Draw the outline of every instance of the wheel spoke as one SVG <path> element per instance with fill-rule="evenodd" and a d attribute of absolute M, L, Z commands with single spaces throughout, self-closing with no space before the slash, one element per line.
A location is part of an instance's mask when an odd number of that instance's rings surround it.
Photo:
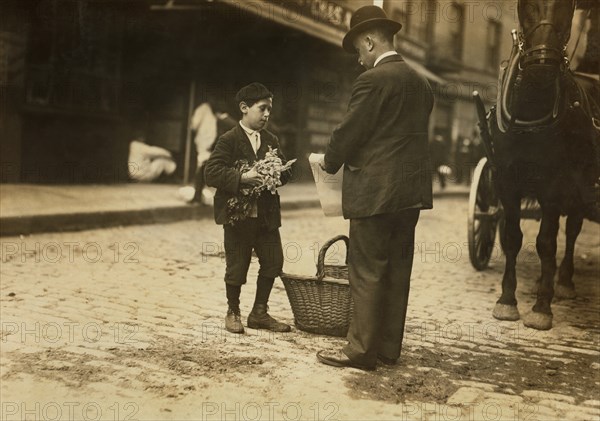
<path fill-rule="evenodd" d="M 494 174 L 491 169 L 489 163 L 483 158 L 479 163 L 476 169 L 469 201 L 470 208 L 468 233 L 469 247 L 469 254 L 471 262 L 476 269 L 481 270 L 485 269 L 490 259 L 493 252 L 497 226 L 498 222 L 501 218 L 501 209 L 494 183 Z"/>

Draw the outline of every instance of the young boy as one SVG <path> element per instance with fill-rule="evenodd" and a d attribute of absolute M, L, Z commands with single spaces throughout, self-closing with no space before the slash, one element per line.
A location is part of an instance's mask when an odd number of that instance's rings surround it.
<path fill-rule="evenodd" d="M 277 137 L 265 129 L 271 112 L 273 95 L 266 87 L 259 83 L 253 83 L 240 89 L 235 98 L 243 116 L 238 125 L 220 137 L 206 165 L 205 176 L 207 185 L 217 189 L 214 199 L 214 214 L 216 223 L 223 225 L 226 260 L 225 280 L 228 309 L 225 321 L 226 330 L 233 333 L 244 333 L 244 328 L 241 321 L 240 304 L 241 285 L 245 284 L 253 249 L 258 257 L 260 267 L 257 282 L 256 296 L 253 308 L 247 319 L 248 328 L 265 329 L 277 332 L 287 332 L 291 330 L 289 325 L 277 321 L 267 313 L 267 304 L 274 280 L 280 274 L 283 264 L 283 255 L 279 229 L 281 222 L 279 196 L 271 194 L 268 190 L 264 191 L 254 204 L 250 215 L 247 219 L 230 224 L 228 220 L 227 201 L 238 194 L 241 187 L 261 185 L 261 176 L 254 170 L 242 173 L 234 167 L 237 160 L 245 160 L 250 164 L 265 157 L 265 153 L 271 148 L 277 148 L 279 155 L 285 164 L 285 158 L 281 152 Z M 284 185 L 291 175 L 288 171 L 281 174 L 281 181 Z"/>

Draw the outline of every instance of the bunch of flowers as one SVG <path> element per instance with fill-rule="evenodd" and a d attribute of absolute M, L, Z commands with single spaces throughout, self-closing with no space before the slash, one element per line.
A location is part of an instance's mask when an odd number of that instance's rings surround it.
<path fill-rule="evenodd" d="M 245 220 L 249 216 L 256 201 L 263 191 L 267 190 L 275 195 L 277 187 L 282 185 L 281 178 L 281 174 L 291 168 L 296 159 L 288 161 L 284 164 L 278 154 L 276 149 L 272 149 L 269 145 L 269 150 L 265 153 L 265 158 L 257 161 L 251 165 L 245 160 L 238 160 L 235 164 L 235 168 L 243 173 L 255 169 L 262 179 L 262 184 L 255 186 L 241 187 L 238 195 L 228 200 L 227 205 L 229 223 L 235 224 L 235 222 Z"/>

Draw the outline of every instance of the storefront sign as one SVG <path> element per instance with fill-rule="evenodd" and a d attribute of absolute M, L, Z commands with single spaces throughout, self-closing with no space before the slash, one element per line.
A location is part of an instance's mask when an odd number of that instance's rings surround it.
<path fill-rule="evenodd" d="M 289 18 L 293 18 L 293 15 L 308 17 L 319 22 L 324 23 L 330 26 L 345 32 L 349 29 L 352 10 L 337 4 L 331 1 L 323 0 L 268 0 L 268 2 L 276 5 L 289 11 L 290 15 Z"/>

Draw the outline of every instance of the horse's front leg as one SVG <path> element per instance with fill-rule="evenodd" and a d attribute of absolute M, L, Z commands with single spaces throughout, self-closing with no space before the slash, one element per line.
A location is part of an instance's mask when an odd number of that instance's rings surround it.
<path fill-rule="evenodd" d="M 552 320 L 551 303 L 554 293 L 554 277 L 556 270 L 557 232 L 558 234 L 560 212 L 556 206 L 544 206 L 542 203 L 542 218 L 539 231 L 536 242 L 536 248 L 541 261 L 541 278 L 538 290 L 536 304 L 532 307 L 533 312 L 527 315 L 524 319 L 525 326 L 541 330 L 549 330 L 552 326 Z"/>
<path fill-rule="evenodd" d="M 559 269 L 559 276 L 555 291 L 555 296 L 561 298 L 572 299 L 576 297 L 575 287 L 572 279 L 574 272 L 574 255 L 575 243 L 578 236 L 580 234 L 583 222 L 583 215 L 579 211 L 568 215 L 566 223 L 566 244 L 565 253 Z"/>
<path fill-rule="evenodd" d="M 502 294 L 495 306 L 493 311 L 493 315 L 496 319 L 503 320 L 518 320 L 520 317 L 517 307 L 517 302 L 515 294 L 517 284 L 516 273 L 516 266 L 517 256 L 521 248 L 523 235 L 520 226 L 520 198 L 516 193 L 502 198 L 502 203 L 504 208 L 505 224 L 504 230 L 500 234 L 502 237 L 503 250 L 506 256 L 505 267 L 502 283 Z"/>

